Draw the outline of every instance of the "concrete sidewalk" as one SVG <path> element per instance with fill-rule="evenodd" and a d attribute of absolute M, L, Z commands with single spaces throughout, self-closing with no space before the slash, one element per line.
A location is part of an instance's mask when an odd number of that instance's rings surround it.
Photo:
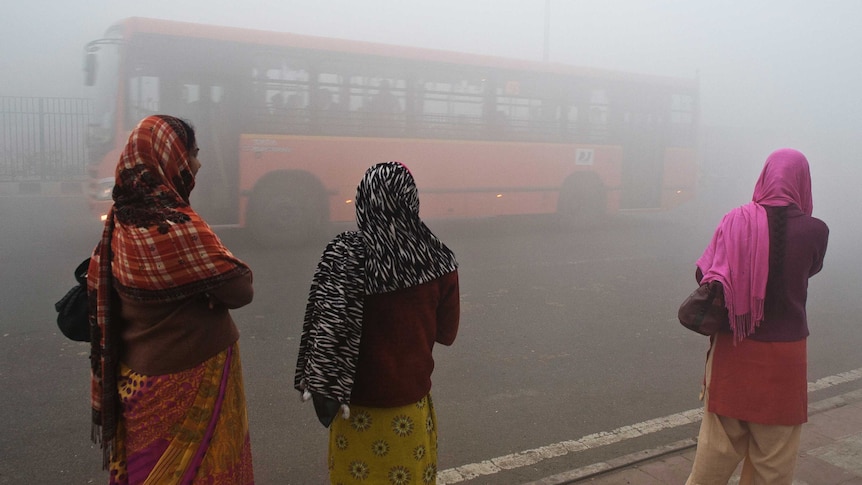
<path fill-rule="evenodd" d="M 809 404 L 809 422 L 803 427 L 801 443 L 794 482 L 795 485 L 862 485 L 862 389 Z M 549 477 L 526 485 L 554 485 L 577 484 L 610 485 L 683 485 L 690 472 L 695 452 L 696 442 L 692 439 L 603 462 Z M 738 469 L 736 474 L 729 484 L 738 484 Z"/>

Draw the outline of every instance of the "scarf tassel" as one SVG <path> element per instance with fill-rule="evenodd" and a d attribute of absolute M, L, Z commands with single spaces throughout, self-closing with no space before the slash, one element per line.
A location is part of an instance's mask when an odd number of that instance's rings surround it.
<path fill-rule="evenodd" d="M 740 342 L 755 332 L 762 321 L 762 319 L 755 320 L 752 316 L 753 312 L 763 316 L 763 299 L 755 298 L 754 303 L 756 307 L 756 311 L 750 312 L 740 315 L 735 315 L 729 319 L 732 332 L 734 336 L 734 344 Z"/>
<path fill-rule="evenodd" d="M 102 432 L 102 426 L 97 424 L 91 424 L 91 441 L 96 444 L 99 444 L 102 452 L 102 469 L 106 471 L 109 467 L 111 457 L 114 450 L 115 440 L 103 441 Z"/>
<path fill-rule="evenodd" d="M 112 456 L 116 456 L 118 443 L 116 439 L 112 438 L 105 440 L 103 433 L 103 426 L 95 423 L 91 425 L 91 441 L 95 444 L 100 445 L 102 456 L 102 470 L 108 470 Z"/>

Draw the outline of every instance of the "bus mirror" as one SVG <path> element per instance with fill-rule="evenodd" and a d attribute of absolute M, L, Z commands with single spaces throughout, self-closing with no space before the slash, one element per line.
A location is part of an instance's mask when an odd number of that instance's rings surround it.
<path fill-rule="evenodd" d="M 95 53 L 90 52 L 85 55 L 84 64 L 85 79 L 84 82 L 85 86 L 94 86 L 96 79 L 96 71 L 97 57 Z"/>

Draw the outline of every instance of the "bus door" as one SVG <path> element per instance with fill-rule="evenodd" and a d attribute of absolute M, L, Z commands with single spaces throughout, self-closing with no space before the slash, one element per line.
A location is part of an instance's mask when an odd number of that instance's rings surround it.
<path fill-rule="evenodd" d="M 236 84 L 198 75 L 162 75 L 157 80 L 159 84 L 159 95 L 158 112 L 172 115 L 189 121 L 195 129 L 197 143 L 200 149 L 201 170 L 196 177 L 195 187 L 190 197 L 191 205 L 212 225 L 229 225 L 238 223 L 238 183 L 239 131 Z"/>
<path fill-rule="evenodd" d="M 145 36 L 131 40 L 129 54 L 127 101 L 127 129 L 134 127 L 143 117 L 154 114 L 167 114 L 188 120 L 195 129 L 202 167 L 196 178 L 195 188 L 190 197 L 192 206 L 212 225 L 236 224 L 238 220 L 238 188 L 239 126 L 238 107 L 241 102 L 236 74 L 230 71 L 239 69 L 229 60 L 237 56 L 229 50 L 206 40 L 176 40 L 171 38 Z M 208 54 L 220 51 L 220 56 L 216 58 Z"/>
<path fill-rule="evenodd" d="M 202 80 L 199 89 L 200 96 L 197 102 L 196 114 L 189 116 L 195 126 L 198 144 L 201 150 L 202 167 L 196 179 L 196 185 L 192 195 L 192 204 L 211 225 L 237 224 L 238 220 L 239 138 L 239 119 L 238 94 L 233 84 L 214 80 Z"/>
<path fill-rule="evenodd" d="M 666 142 L 665 132 L 668 121 L 666 117 L 666 103 L 663 96 L 645 90 L 641 92 L 619 92 L 615 110 L 616 120 L 612 122 L 618 131 L 616 137 L 623 149 L 621 209 L 656 209 L 661 207 L 663 180 L 664 155 Z"/>

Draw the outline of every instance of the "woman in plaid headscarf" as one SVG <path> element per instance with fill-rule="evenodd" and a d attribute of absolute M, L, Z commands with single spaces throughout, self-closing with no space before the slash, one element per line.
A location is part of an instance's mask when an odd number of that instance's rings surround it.
<path fill-rule="evenodd" d="M 254 479 L 238 344 L 239 333 L 228 311 L 252 302 L 252 271 L 226 248 L 212 230 L 188 204 L 200 164 L 194 130 L 186 121 L 163 115 L 146 117 L 133 129 L 117 166 L 112 206 L 100 242 L 93 254 L 87 277 L 90 300 L 93 439 L 101 444 L 112 484 L 167 483 L 252 484 Z"/>
<path fill-rule="evenodd" d="M 417 188 L 409 169 L 399 162 L 385 162 L 370 167 L 357 188 L 356 215 L 358 230 L 341 233 L 326 247 L 312 281 L 301 339 L 294 385 L 306 399 L 312 399 L 319 421 L 330 429 L 329 460 L 330 482 L 341 484 L 436 484 L 437 460 L 437 434 L 436 417 L 430 391 L 434 360 L 432 354 L 434 344 L 452 345 L 458 331 L 460 310 L 457 263 L 453 252 L 440 241 L 420 219 Z"/>

